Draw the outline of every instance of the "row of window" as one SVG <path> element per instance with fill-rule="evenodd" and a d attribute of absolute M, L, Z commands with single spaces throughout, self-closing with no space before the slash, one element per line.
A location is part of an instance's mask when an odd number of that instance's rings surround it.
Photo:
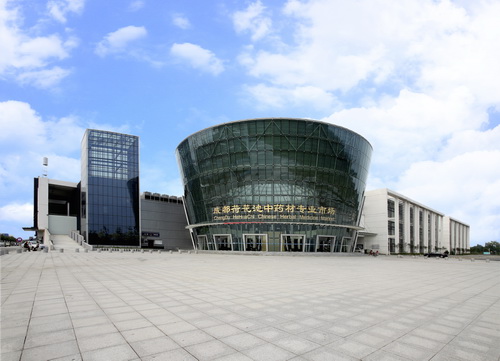
<path fill-rule="evenodd" d="M 349 173 L 362 179 L 368 172 L 368 163 L 364 164 L 343 158 L 338 158 L 314 154 L 294 153 L 290 153 L 291 157 L 285 156 L 271 152 L 262 152 L 258 153 L 238 153 L 222 156 L 216 156 L 198 162 L 191 167 L 190 171 L 186 176 L 191 178 L 195 174 L 216 172 L 226 170 L 230 168 L 236 171 L 240 171 L 247 172 L 252 169 L 260 169 L 267 167 L 275 169 L 275 173 L 279 171 L 282 174 L 302 172 L 331 172 L 335 171 L 340 172 Z"/>
<path fill-rule="evenodd" d="M 317 153 L 329 156 L 342 157 L 349 157 L 355 154 L 362 154 L 366 156 L 371 150 L 368 146 L 359 148 L 354 145 L 348 145 L 323 139 L 315 138 L 309 138 L 296 136 L 294 137 L 262 136 L 251 138 L 226 139 L 206 144 L 196 149 L 196 156 L 198 160 L 209 158 L 215 156 L 242 152 L 247 153 L 271 151 L 273 152 L 280 151 L 294 153 Z"/>
<path fill-rule="evenodd" d="M 366 143 L 366 141 L 357 134 L 347 129 L 335 126 L 329 124 L 297 119 L 258 119 L 224 124 L 195 134 L 188 138 L 194 147 L 198 147 L 201 145 L 223 139 L 244 138 L 254 137 L 259 138 L 265 135 L 274 135 L 285 138 L 289 136 L 314 137 L 322 139 L 334 139 L 340 142 L 355 146 Z"/>

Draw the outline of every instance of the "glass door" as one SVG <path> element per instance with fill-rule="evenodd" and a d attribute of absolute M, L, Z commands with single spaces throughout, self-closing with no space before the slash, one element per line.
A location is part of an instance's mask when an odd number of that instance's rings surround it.
<path fill-rule="evenodd" d="M 332 251 L 335 253 L 343 252 L 342 251 L 342 240 L 338 239 L 335 238 L 333 243 L 333 247 Z"/>
<path fill-rule="evenodd" d="M 284 252 L 304 252 L 305 235 L 297 234 L 282 234 L 281 237 L 281 251 Z"/>
<path fill-rule="evenodd" d="M 205 235 L 201 235 L 197 236 L 197 248 L 200 250 L 208 250 L 208 243 L 207 236 Z"/>
<path fill-rule="evenodd" d="M 334 245 L 336 237 L 334 236 L 322 236 L 318 235 L 316 241 L 316 247 L 315 251 L 318 252 L 333 252 Z"/>
<path fill-rule="evenodd" d="M 232 249 L 232 244 L 231 235 L 229 234 L 221 234 L 219 235 L 213 235 L 214 239 L 215 247 L 216 250 L 227 251 L 231 251 Z"/>
<path fill-rule="evenodd" d="M 245 234 L 243 235 L 244 239 L 244 246 L 245 251 L 267 251 L 267 234 Z"/>
<path fill-rule="evenodd" d="M 352 250 L 352 238 L 350 237 L 344 237 L 342 238 L 342 242 L 341 251 L 339 252 L 351 252 Z"/>

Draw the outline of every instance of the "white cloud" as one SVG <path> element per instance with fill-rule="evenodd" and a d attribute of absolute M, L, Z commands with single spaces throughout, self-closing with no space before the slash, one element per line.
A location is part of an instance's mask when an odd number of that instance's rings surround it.
<path fill-rule="evenodd" d="M 83 11 L 85 0 L 50 0 L 47 4 L 47 8 L 51 16 L 56 20 L 64 24 L 67 21 L 66 16 L 70 13 L 81 14 L 82 10 Z"/>
<path fill-rule="evenodd" d="M 287 109 L 301 107 L 312 107 L 315 113 L 319 110 L 324 112 L 333 110 L 337 104 L 335 97 L 322 89 L 310 86 L 296 87 L 291 89 L 274 87 L 263 84 L 244 87 L 245 93 L 249 96 L 251 101 L 256 103 L 259 109 L 265 110 L 268 109 Z"/>
<path fill-rule="evenodd" d="M 24 189 L 27 195 L 31 194 L 32 178 L 41 175 L 42 169 L 41 163 L 44 155 L 50 158 L 49 176 L 70 181 L 78 181 L 80 170 L 79 164 L 80 152 L 80 144 L 85 128 L 79 125 L 78 119 L 70 117 L 53 120 L 43 120 L 27 103 L 16 101 L 0 102 L 0 141 L 2 145 L 2 157 L 0 161 L 1 176 L 0 185 L 0 194 L 6 196 L 10 194 L 24 194 L 14 189 Z M 61 155 L 61 149 L 64 149 L 64 155 Z"/>
<path fill-rule="evenodd" d="M 78 45 L 78 41 L 73 37 L 69 37 L 65 40 L 58 34 L 32 36 L 26 31 L 22 30 L 22 15 L 19 9 L 14 7 L 9 7 L 7 2 L 0 3 L 0 54 L 0 75 L 9 80 L 18 80 L 26 83 L 29 78 L 34 82 L 27 82 L 41 86 L 42 84 L 54 86 L 59 81 L 69 74 L 70 72 L 60 67 L 52 67 L 52 69 L 45 69 L 54 63 L 68 58 L 72 49 Z"/>
<path fill-rule="evenodd" d="M 327 121 L 344 126 L 357 132 L 367 138 L 374 147 L 374 152 L 371 175 L 375 177 L 383 177 L 388 180 L 394 179 L 411 164 L 417 161 L 437 158 L 452 134 L 465 131 L 471 128 L 480 128 L 487 120 L 487 114 L 475 105 L 470 93 L 466 89 L 460 88 L 441 99 L 425 94 L 402 90 L 397 98 L 388 97 L 371 106 L 347 109 L 339 111 L 326 118 Z"/>
<path fill-rule="evenodd" d="M 24 204 L 16 203 L 11 203 L 0 207 L 0 229 L 2 229 L 6 226 L 7 222 L 24 222 L 26 226 L 31 226 L 33 222 L 33 204 L 29 203 L 22 203 Z"/>
<path fill-rule="evenodd" d="M 144 164 L 141 168 L 141 192 L 149 191 L 175 196 L 181 196 L 183 193 L 183 186 L 182 181 L 179 176 L 179 178 L 171 179 L 171 173 L 166 169 L 155 167 L 153 163 L 149 164 Z"/>
<path fill-rule="evenodd" d="M 243 11 L 238 11 L 234 13 L 232 18 L 234 26 L 237 32 L 250 32 L 252 41 L 256 41 L 263 38 L 271 32 L 272 28 L 272 19 L 264 15 L 265 8 L 260 0 L 255 1 L 257 2 L 252 3 Z"/>
<path fill-rule="evenodd" d="M 195 44 L 187 43 L 180 44 L 176 43 L 171 46 L 170 53 L 176 58 L 187 62 L 191 66 L 196 69 L 208 72 L 214 75 L 218 75 L 225 69 L 222 61 L 216 57 L 214 53 Z"/>
<path fill-rule="evenodd" d="M 283 9 L 284 21 L 295 23 L 292 32 L 287 27 L 281 37 L 287 44 L 277 47 L 267 47 L 259 43 L 260 47 L 246 48 L 240 58 L 241 64 L 247 68 L 249 75 L 280 88 L 285 87 L 313 86 L 345 96 L 360 90 L 360 84 L 365 90 L 372 85 L 375 91 L 371 94 L 365 91 L 368 98 L 387 89 L 408 87 L 415 91 L 442 96 L 456 88 L 466 86 L 477 98 L 477 102 L 496 103 L 496 96 L 500 91 L 500 83 L 491 80 L 500 78 L 500 67 L 496 64 L 500 54 L 500 27 L 495 26 L 500 15 L 500 3 L 493 1 L 478 2 L 465 10 L 457 3 L 446 1 L 437 2 L 429 0 L 419 1 L 391 2 L 381 0 L 354 2 L 337 2 L 326 0 L 297 1 L 289 0 Z M 263 8 L 257 1 L 253 6 L 257 9 Z M 254 14 L 261 13 L 255 9 Z"/>
<path fill-rule="evenodd" d="M 95 53 L 100 56 L 103 57 L 110 54 L 115 54 L 120 53 L 125 51 L 130 43 L 142 38 L 147 35 L 147 31 L 145 27 L 141 26 L 126 26 L 115 31 L 107 34 L 101 42 L 96 46 Z"/>
<path fill-rule="evenodd" d="M 145 1 L 141 0 L 133 0 L 129 5 L 128 9 L 133 12 L 137 11 L 141 9 L 145 6 Z"/>
<path fill-rule="evenodd" d="M 58 84 L 58 83 L 72 72 L 70 70 L 61 68 L 57 66 L 50 69 L 46 69 L 35 71 L 25 72 L 19 75 L 17 79 L 20 84 L 29 84 L 42 89 L 52 88 Z"/>
<path fill-rule="evenodd" d="M 187 29 L 191 28 L 191 24 L 188 18 L 181 14 L 174 14 L 172 17 L 172 23 L 176 26 L 182 29 Z"/>
<path fill-rule="evenodd" d="M 500 163 L 500 151 L 499 147 L 495 150 L 469 151 L 452 158 L 442 161 L 425 161 L 413 163 L 402 176 L 398 183 L 398 189 L 404 194 L 438 210 L 446 210 L 447 214 L 472 225 L 472 244 L 482 241 L 500 240 L 500 230 L 498 226 L 500 219 L 500 167 L 496 166 Z M 500 141 L 499 136 L 496 141 Z"/>

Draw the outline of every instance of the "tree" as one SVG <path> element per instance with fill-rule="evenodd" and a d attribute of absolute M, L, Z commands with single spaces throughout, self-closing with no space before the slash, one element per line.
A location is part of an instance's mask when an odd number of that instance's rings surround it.
<path fill-rule="evenodd" d="M 484 246 L 479 244 L 475 246 L 470 247 L 470 253 L 473 254 L 483 254 L 483 252 L 491 252 L 491 254 L 500 254 L 500 243 L 497 241 L 489 241 L 491 242 L 486 242 Z"/>
<path fill-rule="evenodd" d="M 11 236 L 1 235 L 1 240 L 4 241 L 16 242 L 16 238 L 13 236 Z"/>
<path fill-rule="evenodd" d="M 490 252 L 493 254 L 500 254 L 500 243 L 497 241 L 491 241 L 486 243 L 485 242 L 484 251 L 489 252 Z"/>
<path fill-rule="evenodd" d="M 15 237 L 14 236 L 10 236 L 3 234 L 1 234 L 1 241 L 4 241 L 6 245 L 10 245 L 14 244 L 15 245 L 17 241 Z"/>

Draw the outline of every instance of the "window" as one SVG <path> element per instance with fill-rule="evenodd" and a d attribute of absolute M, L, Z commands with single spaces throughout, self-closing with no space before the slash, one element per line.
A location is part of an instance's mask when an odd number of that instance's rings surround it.
<path fill-rule="evenodd" d="M 394 200 L 389 199 L 388 202 L 388 218 L 394 218 L 395 216 L 395 204 Z"/>

